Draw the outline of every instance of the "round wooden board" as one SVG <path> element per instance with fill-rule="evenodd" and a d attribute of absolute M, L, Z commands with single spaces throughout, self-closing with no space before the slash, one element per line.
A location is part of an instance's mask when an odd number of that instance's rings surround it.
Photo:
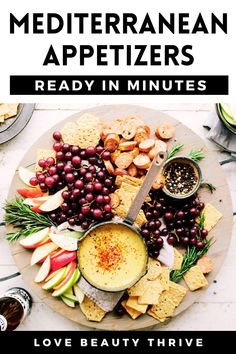
<path fill-rule="evenodd" d="M 210 233 L 210 237 L 214 237 L 216 241 L 210 249 L 209 254 L 212 258 L 214 262 L 214 270 L 206 277 L 210 285 L 214 280 L 223 262 L 228 249 L 232 232 L 232 228 L 233 216 L 231 198 L 226 179 L 213 151 L 209 150 L 202 139 L 191 130 L 178 121 L 167 115 L 161 112 L 143 107 L 130 105 L 107 105 L 93 108 L 74 114 L 55 126 L 37 140 L 25 155 L 19 165 L 26 167 L 35 163 L 36 148 L 51 148 L 53 143 L 52 132 L 56 130 L 60 130 L 66 121 L 73 121 L 85 112 L 93 113 L 102 120 L 109 121 L 114 118 L 120 117 L 131 114 L 136 114 L 142 117 L 154 132 L 156 126 L 163 122 L 172 122 L 176 127 L 176 138 L 172 141 L 168 143 L 169 147 L 177 143 L 183 143 L 185 147 L 182 154 L 186 154 L 192 149 L 199 149 L 203 148 L 206 158 L 199 163 L 203 173 L 203 178 L 216 186 L 216 190 L 212 195 L 209 191 L 201 190 L 201 198 L 205 203 L 210 202 L 223 214 L 222 218 Z M 161 325 L 158 321 L 147 315 L 143 315 L 133 321 L 127 314 L 120 318 L 111 313 L 106 315 L 104 319 L 99 323 L 87 321 L 77 305 L 74 309 L 66 306 L 62 301 L 52 297 L 50 292 L 43 291 L 40 285 L 36 284 L 33 280 L 38 270 L 38 266 L 29 267 L 32 252 L 24 249 L 17 243 L 11 246 L 12 254 L 25 282 L 39 298 L 57 312 L 70 319 L 82 325 L 104 330 L 132 330 L 144 328 L 155 325 Z M 183 302 L 175 311 L 175 316 L 185 310 L 195 302 L 206 289 L 202 289 L 194 292 L 188 292 Z M 12 182 L 8 196 L 8 200 L 15 197 L 17 188 L 22 185 L 16 172 Z"/>

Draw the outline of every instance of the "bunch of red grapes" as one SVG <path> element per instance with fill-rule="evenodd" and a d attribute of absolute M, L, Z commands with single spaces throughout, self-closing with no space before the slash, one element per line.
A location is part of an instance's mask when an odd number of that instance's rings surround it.
<path fill-rule="evenodd" d="M 103 146 L 99 145 L 96 147 L 89 147 L 86 149 L 81 149 L 77 146 L 72 146 L 61 141 L 62 137 L 60 132 L 54 132 L 53 137 L 55 141 L 53 148 L 56 153 L 56 159 L 50 157 L 45 160 L 39 160 L 38 164 L 43 170 L 39 172 L 36 172 L 36 176 L 30 179 L 30 184 L 34 186 L 39 185 L 41 191 L 45 193 L 48 191 L 52 194 L 66 186 L 68 190 L 62 192 L 62 196 L 64 201 L 58 209 L 49 214 L 52 220 L 58 224 L 68 221 L 71 226 L 80 225 L 82 229 L 87 230 L 93 221 L 97 221 L 110 220 L 113 216 L 111 210 L 109 194 L 115 191 L 115 176 L 109 175 L 102 160 L 109 160 L 111 157 L 111 153 L 104 150 Z"/>
<path fill-rule="evenodd" d="M 197 195 L 186 200 L 182 201 L 175 201 L 166 196 L 161 190 L 156 192 L 151 192 L 151 197 L 154 202 L 152 206 L 144 206 L 145 215 L 148 221 L 145 225 L 142 226 L 141 233 L 144 238 L 145 238 L 149 253 L 153 258 L 157 258 L 163 245 L 163 237 L 166 237 L 167 242 L 171 245 L 179 244 L 179 245 L 184 246 L 193 245 L 200 249 L 205 246 L 205 240 L 208 234 L 207 230 L 203 228 L 201 230 L 198 223 L 196 223 L 196 217 L 198 217 L 205 206 L 203 202 L 198 201 Z"/>

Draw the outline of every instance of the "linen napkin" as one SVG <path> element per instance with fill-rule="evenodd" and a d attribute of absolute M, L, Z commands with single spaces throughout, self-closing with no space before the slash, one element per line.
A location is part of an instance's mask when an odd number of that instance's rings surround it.
<path fill-rule="evenodd" d="M 105 292 L 98 289 L 97 289 L 89 284 L 82 276 L 78 284 L 79 287 L 84 294 L 98 305 L 99 307 L 108 312 L 113 310 L 116 305 L 117 304 L 124 293 L 124 291 L 118 292 Z"/>
<path fill-rule="evenodd" d="M 207 136 L 207 138 L 215 143 L 223 150 L 230 153 L 231 155 L 235 157 L 236 151 L 236 136 L 225 127 L 218 117 L 216 111 L 212 111 L 206 121 L 204 122 L 203 127 L 207 128 L 209 130 Z"/>

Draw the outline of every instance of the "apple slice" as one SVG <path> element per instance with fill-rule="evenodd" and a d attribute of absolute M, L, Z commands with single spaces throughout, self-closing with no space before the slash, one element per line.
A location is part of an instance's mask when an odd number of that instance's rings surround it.
<path fill-rule="evenodd" d="M 75 306 L 75 302 L 70 300 L 67 298 L 63 296 L 61 296 L 62 301 L 68 306 L 74 308 Z"/>
<path fill-rule="evenodd" d="M 52 211 L 58 208 L 63 202 L 62 192 L 68 189 L 66 186 L 65 188 L 64 188 L 57 192 L 53 195 L 44 203 L 39 207 L 41 211 L 48 212 Z"/>
<path fill-rule="evenodd" d="M 79 302 L 76 296 L 74 296 L 72 292 L 72 295 L 70 291 L 66 291 L 62 296 L 71 301 L 76 302 L 74 303 Z"/>
<path fill-rule="evenodd" d="M 81 303 L 82 303 L 84 299 L 84 295 L 85 296 L 83 292 L 81 290 L 77 284 L 76 283 L 73 287 L 74 292 L 76 297 L 80 304 Z"/>
<path fill-rule="evenodd" d="M 45 278 L 45 282 L 49 281 L 51 279 L 57 274 L 60 272 L 60 269 L 59 269 L 55 271 L 51 271 L 47 277 Z M 50 254 L 50 258 L 51 260 L 51 256 Z"/>
<path fill-rule="evenodd" d="M 22 196 L 25 198 L 33 198 L 40 197 L 44 196 L 44 194 L 40 189 L 36 188 L 24 188 L 22 189 L 17 189 L 17 192 Z"/>
<path fill-rule="evenodd" d="M 18 174 L 19 172 L 19 176 L 22 182 L 28 186 L 33 187 L 29 182 L 32 177 L 35 177 L 35 173 L 23 167 L 19 167 Z"/>
<path fill-rule="evenodd" d="M 51 242 L 51 240 L 49 236 L 48 236 L 41 242 L 40 243 L 37 247 L 39 247 L 50 242 Z"/>
<path fill-rule="evenodd" d="M 76 251 L 66 251 L 62 250 L 65 251 L 51 259 L 51 269 L 54 271 L 61 268 L 66 265 L 73 261 L 77 258 L 77 254 Z"/>
<path fill-rule="evenodd" d="M 67 251 L 76 251 L 78 247 L 78 240 L 72 237 L 66 235 L 66 237 L 63 233 L 61 234 L 50 232 L 49 236 L 50 236 L 52 242 L 53 242 L 59 246 L 57 247 L 59 247 Z"/>
<path fill-rule="evenodd" d="M 78 281 L 75 279 L 78 279 L 79 272 L 78 268 L 76 268 L 73 273 L 73 274 L 65 284 L 58 289 L 53 292 L 52 295 L 52 296 L 56 296 L 55 297 L 63 295 L 68 289 L 72 287 L 75 282 Z"/>
<path fill-rule="evenodd" d="M 31 258 L 31 262 L 30 264 L 31 266 L 37 263 L 42 259 L 47 256 L 52 252 L 58 248 L 59 247 L 52 242 L 45 244 L 35 249 L 33 253 Z"/>
<path fill-rule="evenodd" d="M 49 227 L 47 227 L 33 234 L 22 239 L 21 239 L 19 243 L 25 248 L 35 248 L 39 246 L 41 242 L 46 241 L 44 240 L 48 237 L 49 231 Z"/>
<path fill-rule="evenodd" d="M 64 230 L 59 233 L 62 235 L 68 237 L 74 238 L 78 240 L 80 240 L 83 236 L 85 233 L 85 231 L 74 231 Z"/>
<path fill-rule="evenodd" d="M 39 283 L 43 281 L 48 275 L 50 271 L 50 256 L 47 256 L 47 257 L 41 266 L 34 280 L 37 283 Z"/>
<path fill-rule="evenodd" d="M 51 254 L 51 259 L 55 258 L 60 255 L 66 253 L 66 251 L 62 249 L 59 249 L 58 251 L 58 249 Z"/>
<path fill-rule="evenodd" d="M 73 276 L 74 272 L 76 268 L 76 261 L 75 263 L 74 261 L 67 265 L 67 266 L 65 275 L 61 282 L 57 284 L 54 288 L 54 290 L 57 290 L 63 287 Z M 65 292 L 67 290 L 66 288 Z"/>
<path fill-rule="evenodd" d="M 42 289 L 47 290 L 54 288 L 57 284 L 61 282 L 61 281 L 64 277 L 66 273 L 66 267 L 64 267 L 59 270 L 58 270 L 56 274 L 45 283 L 42 287 Z M 46 279 L 48 279 L 47 277 Z"/>

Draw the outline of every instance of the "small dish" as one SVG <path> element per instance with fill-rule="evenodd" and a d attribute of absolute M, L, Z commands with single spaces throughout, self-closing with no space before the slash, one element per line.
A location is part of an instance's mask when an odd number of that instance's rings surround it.
<path fill-rule="evenodd" d="M 202 178 L 201 170 L 197 163 L 193 160 L 187 157 L 173 157 L 166 161 L 163 168 L 162 173 L 165 178 L 165 185 L 162 191 L 167 195 L 175 199 L 183 199 L 188 198 L 198 191 L 200 186 Z"/>

